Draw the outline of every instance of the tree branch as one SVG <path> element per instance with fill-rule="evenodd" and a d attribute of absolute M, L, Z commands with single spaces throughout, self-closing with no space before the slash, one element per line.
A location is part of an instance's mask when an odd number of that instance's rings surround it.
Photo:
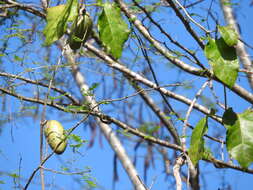
<path fill-rule="evenodd" d="M 13 7 L 16 7 L 23 10 L 31 13 L 40 17 L 45 18 L 46 18 L 46 14 L 32 6 L 28 4 L 23 4 L 10 0 L 2 0 L 2 2 L 4 2 L 8 4 L 13 5 Z"/>
<path fill-rule="evenodd" d="M 8 77 L 9 78 L 18 79 L 24 81 L 28 83 L 37 85 L 48 88 L 49 86 L 50 85 L 41 82 L 37 80 L 33 80 L 19 76 L 20 75 L 9 74 L 11 73 L 0 72 L 0 76 Z M 53 90 L 56 92 L 57 92 L 69 99 L 73 104 L 79 104 L 79 101 L 72 96 L 72 95 L 67 92 L 52 85 L 51 88 Z"/>
<path fill-rule="evenodd" d="M 64 107 L 57 104 L 52 101 L 51 102 L 47 102 L 48 107 L 49 106 L 65 112 L 67 111 L 68 112 L 78 114 L 89 114 L 98 117 L 102 120 L 104 118 L 110 122 L 114 123 L 115 124 L 121 128 L 127 133 L 128 132 L 152 143 L 160 145 L 169 148 L 183 152 L 183 148 L 175 144 L 172 144 L 168 142 L 148 135 L 144 133 L 139 131 L 139 130 L 128 125 L 123 122 L 120 121 L 115 118 L 111 117 L 108 115 L 96 112 L 97 111 L 87 110 L 81 110 L 79 111 L 71 109 L 67 109 Z M 224 162 L 220 160 L 218 160 L 213 157 L 202 159 L 206 161 L 212 163 L 218 168 L 229 168 L 234 169 L 239 171 L 243 171 L 247 173 L 253 174 L 253 169 L 247 169 Z M 0 87 L 0 91 L 4 93 L 8 94 L 21 100 L 27 101 L 29 102 L 38 103 L 43 105 L 44 103 L 42 100 L 25 97 Z"/>
<path fill-rule="evenodd" d="M 111 127 L 100 119 L 96 117 L 95 119 L 107 140 L 121 162 L 124 168 L 131 180 L 136 189 L 137 190 L 146 190 L 145 186 L 141 180 L 132 162 L 126 152 L 124 148 L 116 135 L 113 131 Z M 65 55 L 68 61 L 68 62 L 73 64 L 72 69 L 72 73 L 75 80 L 81 92 L 85 92 L 89 90 L 89 88 L 85 81 L 85 79 L 83 75 L 80 71 L 78 67 L 75 63 L 75 57 L 70 49 L 71 48 L 66 47 L 67 50 Z M 90 105 L 92 107 L 96 106 L 97 104 L 94 98 L 90 96 L 83 96 L 83 97 Z M 101 113 L 97 106 L 97 108 L 95 111 Z"/>
<path fill-rule="evenodd" d="M 137 17 L 129 11 L 125 3 L 121 0 L 115 0 L 119 5 L 121 9 L 129 19 L 142 34 L 158 51 L 160 53 L 167 59 L 178 67 L 187 72 L 197 76 L 206 77 L 217 81 L 225 85 L 227 84 L 225 84 L 213 75 L 211 71 L 198 69 L 185 63 L 179 59 L 175 57 L 165 48 L 156 40 L 153 38 L 149 32 Z M 253 94 L 236 84 L 231 88 L 231 90 L 244 99 L 249 102 L 253 104 Z M 168 1 L 171 2 L 173 1 Z"/>
<path fill-rule="evenodd" d="M 253 73 L 252 75 L 253 70 L 252 63 L 250 57 L 250 56 L 247 52 L 245 46 L 242 41 L 238 40 L 237 45 L 235 46 L 237 54 L 238 55 L 243 66 L 248 72 L 246 73 L 247 75 L 248 80 L 251 87 L 253 90 Z M 237 22 L 235 18 L 234 17 L 233 10 L 228 0 L 220 0 L 221 7 L 223 11 L 224 16 L 227 23 L 233 27 L 238 35 L 239 39 L 241 39 L 241 37 L 238 28 Z"/>
<path fill-rule="evenodd" d="M 154 83 L 142 76 L 141 75 L 134 72 L 118 62 L 114 60 L 104 52 L 103 51 L 96 48 L 90 44 L 86 43 L 85 46 L 86 48 L 103 60 L 104 60 L 107 65 L 117 70 L 130 77 L 132 80 L 137 81 L 146 85 L 156 90 L 160 90 L 163 94 L 167 96 L 189 105 L 191 104 L 191 100 L 183 96 L 179 95 L 164 88 L 162 88 L 158 86 Z M 194 106 L 194 108 L 198 110 L 207 115 L 210 114 L 210 110 L 199 104 L 195 103 Z M 221 118 L 217 116 L 212 115 L 211 117 L 217 121 L 221 123 Z"/>
<path fill-rule="evenodd" d="M 170 61 L 177 66 L 183 70 L 194 75 L 200 76 L 203 77 L 207 77 L 217 81 L 223 84 L 220 80 L 213 76 L 213 74 L 208 70 L 204 70 L 198 69 L 187 64 L 171 55 L 169 51 L 167 50 L 158 42 L 150 35 L 148 31 L 137 18 L 135 15 L 131 14 L 132 13 L 128 10 L 126 5 L 120 0 L 115 0 L 120 3 L 119 4 L 121 8 L 126 15 L 133 23 L 146 39 L 163 55 Z M 249 92 L 240 86 L 236 84 L 231 88 L 231 90 L 244 99 L 249 102 L 253 104 L 253 94 Z M 12 4 L 17 5 L 18 8 L 22 9 L 41 17 L 44 18 L 46 17 L 46 14 L 40 11 L 25 4 L 19 4 L 11 0 L 2 0 L 8 4 Z"/>
<path fill-rule="evenodd" d="M 140 92 L 140 95 L 142 98 L 146 103 L 153 111 L 158 117 L 166 127 L 172 136 L 176 144 L 179 145 L 181 144 L 179 136 L 175 128 L 170 120 L 166 118 L 164 114 L 161 110 L 155 103 L 151 97 L 149 96 L 148 95 L 135 81 L 131 81 L 130 83 L 136 90 L 136 91 Z"/>

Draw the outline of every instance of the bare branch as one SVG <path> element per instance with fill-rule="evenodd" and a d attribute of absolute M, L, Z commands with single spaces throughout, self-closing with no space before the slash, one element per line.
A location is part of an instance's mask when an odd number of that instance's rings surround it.
<path fill-rule="evenodd" d="M 180 10 L 176 7 L 175 3 L 171 0 L 166 0 L 168 4 L 169 4 L 176 14 L 181 21 L 184 25 L 186 29 L 191 35 L 199 45 L 202 49 L 204 49 L 204 45 L 202 41 L 201 41 L 199 37 L 196 33 L 191 27 L 189 21 L 185 19 L 183 15 L 181 14 Z"/>
<path fill-rule="evenodd" d="M 211 71 L 198 69 L 185 63 L 177 58 L 176 58 L 165 48 L 156 40 L 153 38 L 149 32 L 137 17 L 129 11 L 125 3 L 121 0 L 114 0 L 119 3 L 121 9 L 129 19 L 149 42 L 167 59 L 178 67 L 187 72 L 198 76 L 210 78 L 215 80 L 225 85 L 225 84 L 213 75 Z M 253 104 L 253 94 L 236 84 L 230 89 L 232 90 L 237 94 L 249 102 Z M 204 48 L 204 46 L 201 41 L 200 47 Z M 168 1 L 169 4 L 173 3 L 172 1 Z M 195 38 L 199 39 L 199 36 Z"/>
<path fill-rule="evenodd" d="M 158 139 L 152 136 L 148 136 L 148 135 L 144 133 L 139 131 L 139 130 L 128 125 L 108 115 L 102 114 L 95 111 L 89 110 L 83 110 L 79 111 L 75 110 L 67 109 L 68 113 L 69 112 L 72 113 L 89 114 L 101 118 L 99 119 L 105 118 L 110 122 L 111 122 L 117 125 L 123 129 L 126 133 L 128 132 L 152 143 L 160 145 L 165 147 L 174 149 L 182 152 L 183 151 L 182 147 L 179 146 L 160 139 Z M 247 169 L 224 162 L 216 159 L 212 157 L 208 158 L 209 159 L 206 158 L 202 160 L 213 163 L 217 168 L 229 168 L 234 169 L 240 171 L 244 171 L 244 172 L 253 174 L 253 170 L 251 169 Z M 18 99 L 31 102 L 38 103 L 43 105 L 44 104 L 43 100 L 35 99 L 22 96 L 17 94 L 13 92 L 0 87 L 0 91 L 2 91 L 2 92 L 18 98 Z M 62 111 L 66 111 L 66 107 L 65 108 L 53 102 L 48 102 L 47 105 L 55 108 Z"/>
<path fill-rule="evenodd" d="M 43 170 L 58 174 L 65 175 L 84 175 L 82 174 L 87 173 L 92 172 L 90 170 L 77 172 L 65 172 L 57 171 L 52 169 L 46 168 L 42 166 L 39 167 L 44 169 Z"/>
<path fill-rule="evenodd" d="M 200 62 L 196 56 L 195 53 L 194 53 L 188 49 L 183 45 L 182 45 L 167 33 L 162 27 L 159 23 L 154 20 L 144 7 L 140 6 L 140 4 L 134 0 L 133 0 L 137 7 L 139 7 L 142 11 L 143 9 L 143 11 L 150 20 L 161 32 L 163 34 L 174 44 L 180 48 L 191 56 L 192 56 L 195 61 L 195 65 L 196 64 L 202 68 L 202 69 L 206 69 Z"/>
<path fill-rule="evenodd" d="M 91 45 L 86 43 L 85 46 L 85 47 L 96 55 L 103 60 L 106 61 L 107 65 L 117 70 L 118 70 L 131 78 L 132 80 L 137 81 L 146 85 L 156 90 L 159 90 L 164 94 L 169 97 L 173 98 L 186 104 L 189 105 L 191 104 L 191 100 L 186 98 L 186 97 L 179 95 L 164 88 L 160 88 L 154 83 L 140 75 L 127 68 L 122 64 L 121 64 L 114 60 L 104 52 L 103 51 L 98 49 Z M 194 104 L 194 108 L 202 112 L 207 115 L 210 113 L 210 110 L 201 105 L 197 104 Z M 218 117 L 213 115 L 212 118 L 219 122 L 221 122 L 221 118 Z"/>
<path fill-rule="evenodd" d="M 237 53 L 244 68 L 248 71 L 247 74 L 248 80 L 252 89 L 253 89 L 253 73 L 252 75 L 253 70 L 252 63 L 250 57 L 250 56 L 247 52 L 245 47 L 242 41 L 238 40 L 237 45 L 235 46 Z M 241 37 L 238 28 L 237 22 L 235 18 L 234 17 L 233 10 L 228 0 L 220 0 L 220 2 L 223 12 L 226 22 L 233 27 L 236 31 L 238 35 L 239 39 L 241 39 Z"/>
<path fill-rule="evenodd" d="M 14 7 L 14 6 L 18 8 L 31 13 L 40 17 L 45 18 L 46 18 L 46 14 L 37 9 L 31 5 L 27 4 L 23 4 L 10 0 L 1 0 L 4 2 L 8 4 L 9 4 Z"/>
<path fill-rule="evenodd" d="M 20 75 L 9 74 L 11 73 L 0 72 L 0 76 L 9 77 L 9 78 L 13 78 L 14 80 L 17 79 L 24 81 L 28 83 L 37 85 L 42 86 L 48 88 L 49 86 L 50 85 L 41 82 L 37 80 L 33 80 L 19 76 Z M 53 90 L 59 93 L 67 98 L 74 104 L 79 104 L 79 101 L 72 96 L 72 95 L 65 91 L 52 85 L 51 88 Z"/>
<path fill-rule="evenodd" d="M 133 81 L 131 83 L 134 88 L 138 91 L 143 99 L 150 107 L 163 123 L 167 128 L 171 134 L 174 139 L 175 142 L 179 145 L 181 144 L 179 136 L 175 128 L 170 120 L 166 118 L 164 114 L 160 109 L 155 103 L 152 98 L 148 96 L 148 94 L 144 91 L 143 90 L 140 86 Z"/>
<path fill-rule="evenodd" d="M 206 33 L 207 33 L 207 34 L 211 32 L 206 29 L 192 18 L 187 11 L 183 6 L 184 5 L 180 5 L 182 4 L 177 0 L 174 0 L 176 3 L 183 11 L 190 21 L 193 23 Z"/>
<path fill-rule="evenodd" d="M 223 83 L 215 77 L 213 75 L 209 70 L 201 70 L 184 63 L 184 62 L 176 58 L 172 55 L 158 42 L 150 35 L 148 31 L 137 18 L 135 15 L 131 14 L 127 7 L 121 0 L 117 0 L 118 3 L 119 1 L 120 6 L 123 11 L 135 25 L 138 29 L 143 35 L 143 36 L 147 38 L 153 46 L 157 48 L 158 51 L 174 64 L 183 70 L 194 75 L 211 78 L 221 83 Z M 240 86 L 236 84 L 232 87 L 231 91 L 232 90 L 241 97 L 245 99 L 247 101 L 253 104 L 253 94 L 249 92 Z M 12 4 L 16 5 L 18 6 L 17 7 L 32 13 L 38 16 L 45 18 L 47 16 L 43 13 L 33 8 L 32 8 L 28 5 L 19 4 L 17 5 L 17 3 L 10 0 L 5 0 L 3 1 Z"/>
<path fill-rule="evenodd" d="M 96 117 L 95 119 L 107 140 L 121 162 L 125 170 L 130 178 L 136 189 L 137 190 L 146 190 L 146 188 L 139 176 L 132 162 L 126 152 L 124 148 L 118 138 L 109 125 L 98 118 Z M 72 69 L 73 76 L 76 81 L 81 92 L 85 92 L 89 90 L 89 88 L 82 73 L 80 71 L 78 67 L 75 63 L 75 57 L 70 48 L 67 48 L 66 54 L 65 55 L 69 62 L 73 64 Z M 90 96 L 84 96 L 83 98 L 89 103 L 91 107 L 93 107 L 97 105 L 97 104 L 94 98 Z M 95 111 L 100 112 L 98 108 L 98 106 L 95 110 Z"/>
<path fill-rule="evenodd" d="M 173 168 L 173 172 L 176 182 L 176 190 L 182 190 L 182 182 L 180 174 L 180 170 L 183 165 L 184 165 L 185 161 L 185 157 L 182 153 L 176 160 L 175 164 Z"/>

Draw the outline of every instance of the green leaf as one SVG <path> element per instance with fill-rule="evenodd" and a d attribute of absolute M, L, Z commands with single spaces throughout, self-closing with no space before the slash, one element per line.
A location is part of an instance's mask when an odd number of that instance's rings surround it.
<path fill-rule="evenodd" d="M 226 141 L 226 147 L 232 158 L 236 159 L 243 168 L 248 168 L 248 167 L 253 161 L 253 111 L 251 110 L 247 110 L 241 114 L 237 114 L 232 111 L 232 109 L 230 109 L 225 112 L 223 116 L 223 121 L 227 128 Z M 231 118 L 231 121 L 229 121 L 229 118 Z"/>
<path fill-rule="evenodd" d="M 94 181 L 90 180 L 86 180 L 86 182 L 89 186 L 89 187 L 93 188 L 97 187 L 96 183 Z"/>
<path fill-rule="evenodd" d="M 230 88 L 233 86 L 236 81 L 238 74 L 239 65 L 236 53 L 235 48 L 229 46 L 225 43 L 223 38 L 221 38 L 217 40 L 215 40 L 209 37 L 208 40 L 209 41 L 205 47 L 204 52 L 205 50 L 205 54 L 211 65 L 215 76 Z"/>
<path fill-rule="evenodd" d="M 160 128 L 160 126 L 156 125 L 153 123 L 145 122 L 147 123 L 143 123 L 139 128 L 140 131 L 147 134 L 149 136 L 155 135 L 153 134 L 157 132 L 158 132 Z"/>
<path fill-rule="evenodd" d="M 23 58 L 20 57 L 16 55 L 14 55 L 14 61 L 20 62 L 23 61 Z"/>
<path fill-rule="evenodd" d="M 130 32 L 129 31 L 128 26 L 122 18 L 120 9 L 113 3 L 114 4 L 109 3 L 105 3 L 103 6 L 103 10 L 98 19 L 98 29 L 100 38 L 103 43 L 106 47 L 108 52 L 109 52 L 117 59 L 121 57 L 124 43 L 128 38 Z"/>
<path fill-rule="evenodd" d="M 52 100 L 61 99 L 64 95 L 65 97 L 66 93 L 55 97 L 51 96 L 49 96 L 49 99 Z"/>
<path fill-rule="evenodd" d="M 80 136 L 74 134 L 70 134 L 68 138 L 74 141 L 74 143 L 71 143 L 69 146 L 75 149 L 78 148 L 82 147 L 87 141 L 82 139 Z"/>
<path fill-rule="evenodd" d="M 126 137 L 130 137 L 129 138 L 133 136 L 131 133 L 129 133 L 127 129 L 123 130 L 117 130 L 118 133 L 120 133 Z"/>
<path fill-rule="evenodd" d="M 90 188 L 94 188 L 97 187 L 96 179 L 88 174 L 86 174 L 82 176 L 82 178 L 87 184 Z"/>
<path fill-rule="evenodd" d="M 15 178 L 19 178 L 20 176 L 19 175 L 15 173 L 11 173 L 10 175 L 9 173 L 9 176 Z"/>
<path fill-rule="evenodd" d="M 64 166 L 61 166 L 61 170 L 64 171 L 69 171 L 69 168 Z"/>
<path fill-rule="evenodd" d="M 53 7 L 48 8 L 47 11 L 47 17 L 46 15 L 47 24 L 43 32 L 46 37 L 45 44 L 46 45 L 50 45 L 61 37 L 65 32 L 67 28 L 67 22 L 69 21 L 73 21 L 74 19 L 78 14 L 78 1 L 76 0 L 68 0 L 66 5 L 60 5 Z"/>
<path fill-rule="evenodd" d="M 206 132 L 208 127 L 207 124 L 207 117 L 205 117 L 200 120 L 194 129 L 192 133 L 189 151 L 189 156 L 194 166 L 198 163 L 198 161 L 204 157 L 205 152 L 204 141 L 203 137 Z"/>
<path fill-rule="evenodd" d="M 93 91 L 101 84 L 99 83 L 91 83 L 93 84 L 89 87 L 89 91 Z"/>
<path fill-rule="evenodd" d="M 212 151 L 208 148 L 205 147 L 204 150 L 202 157 L 202 159 L 208 159 L 209 160 L 212 156 Z"/>
<path fill-rule="evenodd" d="M 238 35 L 234 28 L 230 25 L 226 26 L 218 26 L 218 29 L 221 34 L 221 35 L 225 42 L 228 46 L 233 46 L 237 44 L 238 40 Z"/>

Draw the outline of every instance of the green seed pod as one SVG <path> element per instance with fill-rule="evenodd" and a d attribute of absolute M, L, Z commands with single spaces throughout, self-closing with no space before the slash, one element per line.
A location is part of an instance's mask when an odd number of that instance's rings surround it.
<path fill-rule="evenodd" d="M 69 39 L 69 45 L 72 50 L 76 50 L 80 48 L 82 44 L 82 43 L 86 42 L 91 33 L 92 29 L 92 21 L 88 13 L 85 10 L 85 13 L 77 17 L 77 19 L 73 22 Z"/>
<path fill-rule="evenodd" d="M 65 138 L 64 132 L 64 128 L 62 126 L 58 121 L 54 120 L 48 120 L 44 128 L 44 132 L 45 138 L 46 138 L 48 143 L 53 151 L 57 154 L 62 154 L 65 150 L 67 145 L 67 141 Z"/>

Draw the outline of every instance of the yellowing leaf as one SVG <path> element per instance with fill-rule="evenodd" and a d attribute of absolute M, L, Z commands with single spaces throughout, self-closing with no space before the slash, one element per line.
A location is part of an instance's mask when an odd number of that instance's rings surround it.
<path fill-rule="evenodd" d="M 48 8 L 47 10 L 47 14 L 46 18 L 47 20 L 47 24 L 44 30 L 43 31 L 44 35 L 46 36 L 45 45 L 50 45 L 61 37 L 65 32 L 67 27 L 67 23 L 68 21 L 72 21 L 78 14 L 78 1 L 76 0 L 68 0 L 67 4 L 65 5 L 60 5 L 53 7 Z"/>

